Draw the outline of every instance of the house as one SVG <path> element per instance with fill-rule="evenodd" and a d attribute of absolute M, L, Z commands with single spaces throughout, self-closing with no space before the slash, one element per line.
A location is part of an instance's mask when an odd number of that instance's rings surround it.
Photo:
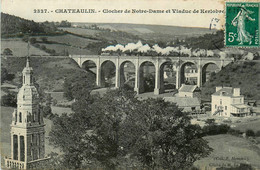
<path fill-rule="evenodd" d="M 182 84 L 182 85 L 179 90 L 178 97 L 189 97 L 193 98 L 194 97 L 198 97 L 198 96 L 200 92 L 199 87 L 198 89 L 197 85 L 188 85 Z"/>
<path fill-rule="evenodd" d="M 178 107 L 184 109 L 182 110 L 188 112 L 195 111 L 199 111 L 200 109 L 200 103 L 199 99 L 195 97 L 196 98 L 188 97 L 177 97 L 173 96 L 175 97 L 164 97 L 164 100 L 168 102 L 175 103 Z"/>
<path fill-rule="evenodd" d="M 185 68 L 185 72 L 184 74 L 186 83 L 187 82 L 193 83 L 197 82 L 198 72 L 197 73 L 197 68 L 193 65 L 191 66 L 186 66 Z"/>
<path fill-rule="evenodd" d="M 211 101 L 211 109 L 212 115 L 222 116 L 227 117 L 241 117 L 249 115 L 250 111 L 250 107 L 248 105 L 244 104 L 244 95 L 243 97 L 240 93 L 240 88 L 224 87 L 216 87 L 216 92 L 211 95 L 212 100 Z"/>

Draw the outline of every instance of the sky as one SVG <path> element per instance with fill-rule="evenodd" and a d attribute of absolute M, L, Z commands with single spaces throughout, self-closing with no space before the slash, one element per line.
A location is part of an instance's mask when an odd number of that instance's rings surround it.
<path fill-rule="evenodd" d="M 49 21 L 56 21 L 67 20 L 71 22 L 80 22 L 103 23 L 128 23 L 143 24 L 166 25 L 196 27 L 203 27 L 208 28 L 214 17 L 221 20 L 217 22 L 213 21 L 216 25 L 215 28 L 222 28 L 224 17 L 224 13 L 201 13 L 199 9 L 210 10 L 224 10 L 224 0 L 36 0 L 1 0 L 1 11 L 13 15 L 38 22 Z M 125 11 L 127 9 L 132 11 L 132 9 L 139 10 L 164 10 L 164 13 L 104 13 L 103 10 L 121 10 Z M 57 13 L 65 9 L 94 9 L 96 13 Z M 173 13 L 171 9 L 186 10 L 191 10 L 191 13 Z M 47 13 L 37 13 L 37 9 L 46 9 Z M 200 13 L 193 13 L 194 10 L 198 10 Z M 169 9 L 168 13 L 165 12 Z"/>

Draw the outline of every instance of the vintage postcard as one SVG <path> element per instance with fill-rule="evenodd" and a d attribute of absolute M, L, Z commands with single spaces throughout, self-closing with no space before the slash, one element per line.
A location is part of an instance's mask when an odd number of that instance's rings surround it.
<path fill-rule="evenodd" d="M 260 12 L 260 2 L 256 0 L 104 0 L 44 0 L 40 1 L 26 0 L 1 0 L 1 129 L 0 133 L 1 169 L 58 169 L 119 170 L 123 169 L 138 170 L 154 169 L 181 170 L 260 170 L 260 48 L 259 44 Z"/>

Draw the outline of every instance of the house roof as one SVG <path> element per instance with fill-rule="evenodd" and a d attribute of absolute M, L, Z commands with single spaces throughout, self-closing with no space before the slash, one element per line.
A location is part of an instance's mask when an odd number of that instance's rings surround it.
<path fill-rule="evenodd" d="M 180 107 L 191 107 L 200 106 L 200 103 L 198 98 L 194 98 L 182 97 L 164 97 L 164 100 L 170 102 L 175 103 Z"/>
<path fill-rule="evenodd" d="M 252 103 L 256 103 L 258 101 L 254 100 L 245 100 L 245 102 Z"/>
<path fill-rule="evenodd" d="M 249 108 L 250 106 L 243 104 L 233 104 L 231 105 L 239 109 L 245 108 Z"/>
<path fill-rule="evenodd" d="M 220 96 L 220 95 L 224 96 L 228 96 L 232 97 L 233 95 L 233 88 L 231 87 L 223 87 L 223 88 L 219 90 L 212 94 L 212 95 L 216 95 Z"/>
<path fill-rule="evenodd" d="M 197 86 L 198 85 L 187 85 L 183 84 L 179 90 L 179 92 L 194 92 L 196 90 Z"/>

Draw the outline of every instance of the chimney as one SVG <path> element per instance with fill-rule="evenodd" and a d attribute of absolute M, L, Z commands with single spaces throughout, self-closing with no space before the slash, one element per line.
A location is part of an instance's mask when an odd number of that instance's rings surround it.
<path fill-rule="evenodd" d="M 216 88 L 216 92 L 222 89 L 222 86 L 217 86 Z"/>
<path fill-rule="evenodd" d="M 236 96 L 240 96 L 240 88 L 234 88 L 233 91 L 233 95 Z"/>

